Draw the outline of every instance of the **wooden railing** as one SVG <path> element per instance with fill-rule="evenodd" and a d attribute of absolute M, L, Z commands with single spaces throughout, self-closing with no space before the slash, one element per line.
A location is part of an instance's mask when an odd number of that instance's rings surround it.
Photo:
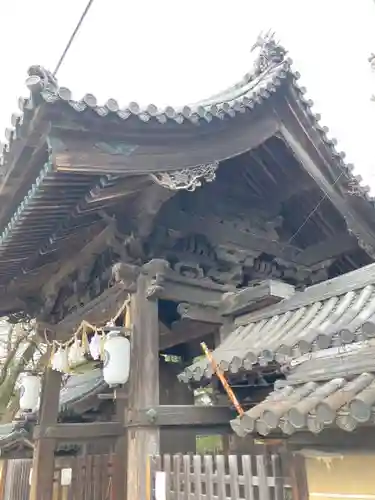
<path fill-rule="evenodd" d="M 292 498 L 292 490 L 284 469 L 285 469 L 281 455 L 215 455 L 165 455 L 152 458 L 151 476 L 152 499 L 163 500 L 284 500 Z"/>

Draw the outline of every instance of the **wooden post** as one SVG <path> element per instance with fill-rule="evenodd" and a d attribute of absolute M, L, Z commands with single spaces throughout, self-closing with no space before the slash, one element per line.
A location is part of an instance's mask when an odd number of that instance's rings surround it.
<path fill-rule="evenodd" d="M 51 500 L 53 492 L 53 482 L 55 463 L 54 464 L 55 440 L 47 438 L 38 438 L 35 443 L 32 468 L 32 477 L 30 493 L 30 500 Z M 42 429 L 57 422 L 59 407 L 59 399 L 61 383 L 61 373 L 53 370 L 47 367 L 43 379 L 40 410 L 39 417 L 39 424 Z"/>
<path fill-rule="evenodd" d="M 4 500 L 5 495 L 4 495 L 6 483 L 7 473 L 8 460 L 4 459 L 2 459 L 0 465 L 0 500 Z"/>
<path fill-rule="evenodd" d="M 127 490 L 127 433 L 125 433 L 120 437 L 118 438 L 114 447 L 113 480 L 111 490 L 111 500 L 126 500 L 127 496 L 126 492 Z M 116 390 L 116 420 L 121 422 L 124 418 L 127 404 L 125 397 L 127 393 L 127 389 L 126 386 Z"/>
<path fill-rule="evenodd" d="M 292 500 L 309 500 L 309 494 L 307 476 L 305 458 L 302 454 L 292 453 L 290 455 L 290 474 L 292 490 Z"/>
<path fill-rule="evenodd" d="M 133 327 L 131 341 L 131 368 L 129 386 L 128 411 L 136 410 L 159 405 L 159 337 L 158 314 L 158 302 L 156 298 L 149 298 L 151 269 L 147 264 L 142 269 L 137 279 L 137 291 L 132 295 L 131 304 L 132 319 Z M 128 450 L 127 473 L 127 500 L 147 500 L 150 467 L 149 456 L 159 453 L 159 429 L 155 427 L 128 428 L 127 443 Z"/>

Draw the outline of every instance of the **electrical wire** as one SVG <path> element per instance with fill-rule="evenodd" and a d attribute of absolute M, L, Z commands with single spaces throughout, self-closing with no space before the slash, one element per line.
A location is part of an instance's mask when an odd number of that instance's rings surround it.
<path fill-rule="evenodd" d="M 80 28 L 92 5 L 94 1 L 95 0 L 89 0 L 76 26 L 68 41 L 68 42 L 59 60 L 53 73 L 53 76 L 57 76 L 56 75 L 60 68 L 75 38 L 78 33 Z"/>
<path fill-rule="evenodd" d="M 321 198 L 317 204 L 311 211 L 307 216 L 303 222 L 288 240 L 285 246 L 287 246 L 291 244 L 291 243 L 294 239 L 299 233 L 314 214 L 319 208 L 324 201 L 328 198 L 328 193 L 324 191 L 323 190 L 324 194 L 322 198 Z M 331 185 L 331 188 L 335 186 L 340 179 L 344 174 L 344 172 L 341 172 Z"/>

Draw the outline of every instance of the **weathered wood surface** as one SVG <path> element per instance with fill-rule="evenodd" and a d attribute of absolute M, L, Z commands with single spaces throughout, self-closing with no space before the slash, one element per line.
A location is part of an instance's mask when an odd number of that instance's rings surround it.
<path fill-rule="evenodd" d="M 342 172 L 332 160 L 329 152 L 320 138 L 318 140 L 318 132 L 308 125 L 306 115 L 296 103 L 295 94 L 286 98 L 285 102 L 280 111 L 287 114 L 291 117 L 286 121 L 287 125 L 280 123 L 280 133 L 294 153 L 309 175 L 310 175 L 343 217 L 347 224 L 349 229 L 353 231 L 363 242 L 371 248 L 375 248 L 375 234 L 372 220 L 356 214 L 347 197 L 342 196 L 342 195 L 335 185 L 344 182 L 344 175 Z M 315 134 L 315 138 L 310 136 Z"/>
<path fill-rule="evenodd" d="M 300 454 L 293 454 L 290 459 L 290 472 L 292 491 L 292 500 L 309 500 L 309 493 L 307 476 L 306 472 L 305 457 Z"/>
<path fill-rule="evenodd" d="M 160 356 L 159 363 L 159 396 L 161 405 L 194 405 L 195 401 L 194 392 L 188 387 L 180 383 L 177 377 L 180 368 L 173 363 L 168 363 Z M 169 426 L 160 428 L 160 447 L 159 454 L 167 453 L 171 454 L 176 453 L 196 453 L 196 428 L 192 427 Z"/>
<path fill-rule="evenodd" d="M 114 464 L 119 461 L 115 455 L 111 454 L 96 454 L 87 456 L 56 458 L 52 463 L 53 473 L 53 482 L 51 494 L 48 500 L 124 500 L 123 492 L 116 491 L 113 479 L 113 472 Z M 5 478 L 4 497 L 1 497 L 2 500 L 28 500 L 30 491 L 29 482 L 29 476 L 32 465 L 32 460 L 25 459 L 23 460 L 10 460 L 6 462 L 8 466 L 8 472 Z M 61 481 L 63 474 L 62 469 L 71 469 L 71 484 L 62 486 Z"/>
<path fill-rule="evenodd" d="M 191 304 L 200 306 L 204 305 L 213 306 L 218 305 L 223 293 L 235 290 L 235 287 L 228 285 L 220 285 L 208 278 L 198 279 L 182 276 L 171 269 L 169 263 L 162 259 L 154 259 L 144 266 L 153 265 L 150 270 L 146 290 L 147 297 L 154 297 L 159 299 L 170 300 L 177 302 L 187 302 Z M 133 266 L 126 263 L 117 263 L 113 268 L 113 275 L 115 280 L 120 283 L 129 284 L 136 279 L 140 271 L 139 267 Z"/>
<path fill-rule="evenodd" d="M 251 286 L 236 292 L 223 295 L 221 304 L 222 306 L 221 312 L 223 316 L 236 315 L 242 314 L 249 311 L 249 310 L 258 309 L 277 303 L 294 295 L 295 291 L 295 287 L 279 281 L 271 280 L 267 280 L 254 286 Z"/>
<path fill-rule="evenodd" d="M 253 500 L 257 497 L 261 500 L 281 500 L 287 497 L 287 492 L 291 490 L 290 481 L 283 471 L 282 455 L 215 455 L 178 455 L 166 455 L 154 457 L 152 463 L 152 477 L 155 486 L 156 473 L 161 471 L 165 472 L 166 500 Z"/>
<path fill-rule="evenodd" d="M 48 324 L 42 321 L 37 321 L 37 328 L 39 333 L 43 334 L 45 330 L 51 333 L 60 340 L 65 340 L 71 337 L 83 320 L 84 320 L 96 326 L 103 326 L 113 317 L 124 302 L 128 295 L 128 291 L 121 283 L 117 283 L 87 304 L 76 311 L 65 317 L 62 321 L 55 325 Z"/>
<path fill-rule="evenodd" d="M 340 276 L 309 287 L 302 292 L 297 292 L 289 299 L 277 304 L 268 307 L 263 311 L 251 312 L 235 319 L 236 324 L 241 325 L 245 325 L 262 319 L 294 310 L 301 307 L 307 306 L 315 302 L 325 300 L 335 296 L 339 296 L 351 291 L 354 291 L 375 283 L 375 264 L 370 264 L 359 269 Z"/>
<path fill-rule="evenodd" d="M 299 249 L 293 245 L 288 245 L 284 242 L 271 240 L 266 232 L 255 231 L 251 231 L 243 221 L 239 221 L 223 220 L 208 213 L 203 216 L 199 216 L 192 213 L 182 212 L 174 214 L 165 215 L 160 223 L 170 229 L 188 234 L 193 233 L 205 235 L 214 246 L 219 245 L 224 245 L 229 243 L 233 246 L 261 253 L 264 252 L 281 258 L 288 262 L 295 262 L 299 253 Z"/>
<path fill-rule="evenodd" d="M 113 224 L 106 227 L 96 236 L 76 255 L 74 255 L 67 261 L 59 269 L 44 286 L 42 292 L 47 297 L 51 294 L 57 293 L 62 282 L 72 273 L 77 269 L 87 266 L 89 260 L 94 258 L 103 251 L 105 247 L 110 246 L 111 241 L 114 237 L 114 226 Z"/>
<path fill-rule="evenodd" d="M 221 131 L 217 124 L 210 134 L 191 134 L 191 130 L 185 137 L 181 136 L 182 128 L 172 137 L 167 134 L 158 135 L 158 141 L 147 135 L 146 130 L 142 133 L 130 133 L 122 143 L 126 146 L 124 154 L 103 152 L 96 146 L 103 141 L 103 133 L 96 137 L 91 132 L 88 136 L 83 134 L 70 136 L 59 133 L 57 140 L 52 140 L 52 160 L 58 172 L 84 173 L 121 175 L 125 174 L 140 175 L 156 172 L 173 171 L 198 165 L 202 165 L 232 157 L 256 147 L 264 142 L 276 133 L 279 127 L 276 119 L 255 112 L 250 115 L 239 115 L 233 126 L 229 127 L 220 122 Z M 114 143 L 113 138 L 108 137 L 108 144 L 121 144 L 120 140 Z"/>
<path fill-rule="evenodd" d="M 358 242 L 355 237 L 347 232 L 342 232 L 321 242 L 315 244 L 302 251 L 296 258 L 296 263 L 308 266 L 331 259 L 334 259 L 346 253 L 352 252 L 358 249 Z"/>
<path fill-rule="evenodd" d="M 229 425 L 229 421 L 237 414 L 226 406 L 206 406 L 208 407 L 189 405 L 171 405 L 163 405 L 155 406 L 138 410 L 129 410 L 127 413 L 127 418 L 125 425 L 129 427 L 144 426 L 198 426 L 206 426 Z"/>
<path fill-rule="evenodd" d="M 119 422 L 102 422 L 86 423 L 63 423 L 57 424 L 43 428 L 37 425 L 34 429 L 34 439 L 53 439 L 61 441 L 80 441 L 121 436 L 123 432 L 123 425 Z"/>
<path fill-rule="evenodd" d="M 132 411 L 159 404 L 159 331 L 158 304 L 157 300 L 147 298 L 147 290 L 149 286 L 149 276 L 142 271 L 137 280 L 137 291 L 131 296 L 131 313 L 133 328 L 131 339 L 131 365 L 128 407 Z M 158 453 L 159 449 L 159 428 L 136 428 L 127 430 L 127 452 L 128 456 L 127 467 L 127 494 L 129 499 L 146 498 L 146 485 L 148 465 L 148 456 Z"/>
<path fill-rule="evenodd" d="M 180 315 L 182 319 L 188 319 L 204 323 L 208 323 L 220 325 L 225 321 L 220 313 L 219 307 L 207 306 L 197 305 L 199 304 L 180 303 L 177 308 L 177 311 Z"/>
<path fill-rule="evenodd" d="M 54 464 L 54 455 L 56 443 L 55 439 L 46 439 L 40 438 L 35 443 L 33 462 L 33 469 L 30 493 L 30 500 L 51 500 L 53 484 Z M 38 421 L 42 431 L 49 425 L 55 425 L 57 422 L 59 407 L 59 397 L 61 384 L 62 374 L 47 367 L 43 379 L 40 412 Z"/>
<path fill-rule="evenodd" d="M 194 340 L 203 340 L 207 335 L 214 334 L 216 330 L 216 325 L 209 323 L 201 323 L 197 321 L 191 321 L 183 320 L 174 324 L 170 330 L 160 336 L 160 343 L 159 347 L 161 351 L 177 345 L 190 342 Z"/>

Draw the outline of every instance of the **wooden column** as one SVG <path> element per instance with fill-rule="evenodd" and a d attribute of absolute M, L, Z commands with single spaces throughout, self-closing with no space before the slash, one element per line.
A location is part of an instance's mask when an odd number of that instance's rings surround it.
<path fill-rule="evenodd" d="M 126 500 L 127 498 L 126 494 L 127 488 L 127 433 L 125 433 L 120 437 L 118 438 L 114 447 L 113 480 L 110 500 Z M 127 393 L 127 388 L 126 386 L 116 390 L 116 420 L 122 422 L 124 418 L 124 414 L 127 406 L 127 401 L 126 397 Z"/>
<path fill-rule="evenodd" d="M 149 298 L 150 288 L 150 268 L 146 265 L 142 269 L 137 279 L 137 288 L 131 299 L 131 307 L 133 328 L 131 340 L 131 370 L 129 384 L 128 413 L 140 409 L 159 405 L 159 337 L 158 314 L 158 302 L 156 298 Z M 134 427 L 128 429 L 127 442 L 128 451 L 127 474 L 127 500 L 148 500 L 146 495 L 150 486 L 149 479 L 149 456 L 159 453 L 159 429 L 155 427 Z"/>
<path fill-rule="evenodd" d="M 301 454 L 295 453 L 290 453 L 290 474 L 292 490 L 292 500 L 309 500 L 309 493 L 307 476 L 306 465 L 305 457 Z"/>
<path fill-rule="evenodd" d="M 43 438 L 36 439 L 34 451 L 32 469 L 32 479 L 30 493 L 30 500 L 51 500 L 53 492 L 53 480 L 55 464 L 54 460 L 54 456 L 56 441 L 53 439 Z M 43 379 L 41 398 L 41 404 L 39 416 L 39 423 L 41 430 L 57 422 L 59 407 L 59 398 L 61 383 L 61 373 L 53 370 L 47 367 Z"/>
<path fill-rule="evenodd" d="M 194 405 L 194 395 L 193 391 L 189 389 L 187 385 L 179 382 L 177 376 L 179 370 L 175 368 L 174 363 L 166 363 L 161 357 L 160 362 L 160 376 L 159 380 L 160 384 L 160 405 Z M 171 454 L 196 452 L 196 429 L 176 426 L 160 430 L 160 453 Z"/>

